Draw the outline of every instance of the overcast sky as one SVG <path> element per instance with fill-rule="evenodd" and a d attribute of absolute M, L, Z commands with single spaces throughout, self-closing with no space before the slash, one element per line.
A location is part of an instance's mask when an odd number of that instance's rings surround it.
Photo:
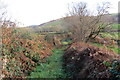
<path fill-rule="evenodd" d="M 110 11 L 110 13 L 117 13 L 118 11 L 118 1 L 120 0 L 1 0 L 5 2 L 4 3 L 8 5 L 7 10 L 9 11 L 7 11 L 9 16 L 13 19 L 11 20 L 17 20 L 17 21 L 22 23 L 26 26 L 31 25 L 38 25 L 45 22 L 59 18 L 63 17 L 67 11 L 68 2 L 69 3 L 83 1 L 88 3 L 89 8 L 92 9 L 96 7 L 97 3 L 104 1 L 106 2 L 107 1 L 111 2 L 112 6 L 110 7 L 112 7 Z"/>

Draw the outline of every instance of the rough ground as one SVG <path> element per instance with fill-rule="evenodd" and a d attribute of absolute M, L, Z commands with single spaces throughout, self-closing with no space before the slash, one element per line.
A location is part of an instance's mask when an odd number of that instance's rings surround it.
<path fill-rule="evenodd" d="M 64 57 L 63 55 L 64 60 L 64 64 L 63 65 L 65 68 L 66 73 L 70 74 L 72 75 L 68 75 L 68 77 L 77 78 L 108 78 L 118 76 L 120 76 L 119 74 L 117 74 L 113 75 L 110 71 L 111 70 L 113 66 L 112 67 L 113 62 L 112 64 L 113 61 L 118 61 L 120 60 L 120 56 L 116 54 L 112 51 L 107 49 L 106 47 L 104 48 L 99 48 L 88 44 L 82 43 L 74 43 L 65 53 Z M 117 67 L 117 72 L 120 72 L 120 63 Z"/>

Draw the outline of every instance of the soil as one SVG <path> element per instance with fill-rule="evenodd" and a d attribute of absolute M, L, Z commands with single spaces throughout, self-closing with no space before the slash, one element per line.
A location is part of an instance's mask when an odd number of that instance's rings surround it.
<path fill-rule="evenodd" d="M 65 67 L 65 72 L 68 73 L 72 74 L 67 77 L 78 78 L 108 78 L 120 75 L 118 74 L 115 75 L 110 72 L 110 68 L 112 67 L 112 62 L 115 61 L 120 61 L 120 56 L 116 54 L 111 50 L 109 50 L 105 48 L 99 48 L 92 45 L 91 45 L 84 43 L 74 43 L 70 48 L 65 51 L 65 53 L 63 57 L 64 58 L 64 62 L 63 66 Z M 107 62 L 111 65 L 104 64 L 104 62 Z M 118 66 L 119 68 L 118 67 L 117 71 L 120 71 L 120 66 Z"/>

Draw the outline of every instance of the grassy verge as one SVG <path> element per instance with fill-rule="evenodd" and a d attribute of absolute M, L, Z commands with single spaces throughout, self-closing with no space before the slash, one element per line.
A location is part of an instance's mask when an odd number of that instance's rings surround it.
<path fill-rule="evenodd" d="M 120 48 L 115 47 L 111 45 L 112 46 L 107 46 L 107 48 L 113 50 L 115 53 L 120 54 L 119 51 L 120 53 Z M 105 47 L 101 44 L 95 43 L 91 43 L 94 45 L 98 47 L 103 47 L 101 48 Z"/>
<path fill-rule="evenodd" d="M 106 37 L 117 40 L 119 39 L 120 33 L 119 35 L 120 32 L 113 32 L 109 33 L 105 32 L 106 33 L 100 33 L 103 35 L 100 37 L 106 38 Z"/>
<path fill-rule="evenodd" d="M 36 67 L 30 74 L 31 75 L 27 78 L 65 78 L 66 74 L 65 76 L 62 66 L 62 64 L 63 60 L 62 62 L 63 51 L 60 49 L 56 49 L 52 51 L 55 53 L 48 58 L 44 60 L 48 61 L 45 63 L 41 63 L 37 66 Z"/>

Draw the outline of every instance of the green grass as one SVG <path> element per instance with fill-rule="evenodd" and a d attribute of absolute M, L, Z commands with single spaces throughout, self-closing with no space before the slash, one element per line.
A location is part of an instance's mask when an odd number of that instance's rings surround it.
<path fill-rule="evenodd" d="M 120 32 L 110 32 L 112 33 L 103 32 L 105 33 L 101 33 L 103 38 L 108 37 L 112 39 L 114 39 L 118 40 L 118 38 L 120 35 L 119 33 L 120 33 Z"/>
<path fill-rule="evenodd" d="M 103 45 L 96 43 L 91 43 L 94 45 L 98 47 L 103 47 Z"/>
<path fill-rule="evenodd" d="M 46 26 L 56 26 L 61 25 L 62 21 L 63 20 L 58 20 L 51 22 L 45 25 Z"/>
<path fill-rule="evenodd" d="M 113 24 L 112 27 L 112 29 L 120 29 L 120 24 Z"/>
<path fill-rule="evenodd" d="M 112 44 L 111 46 L 107 46 L 107 47 L 115 52 L 115 53 L 120 54 L 120 48 L 113 47 Z"/>
<path fill-rule="evenodd" d="M 120 54 L 119 51 L 120 53 L 120 49 L 112 46 L 111 44 L 111 46 L 107 46 L 107 48 L 113 50 L 116 54 Z M 102 47 L 105 47 L 101 44 L 95 43 L 91 43 L 94 45 L 98 47 L 104 48 Z"/>
<path fill-rule="evenodd" d="M 109 32 L 100 33 L 102 34 L 101 37 L 103 38 L 107 38 L 105 37 L 112 39 L 119 40 L 120 32 L 113 32 L 107 33 Z M 120 53 L 120 48 L 114 47 L 111 45 L 112 46 L 107 46 L 108 48 L 112 50 L 116 53 L 120 54 L 119 51 Z M 103 45 L 96 43 L 93 44 L 99 47 L 103 47 Z M 114 26 L 116 25 L 118 24 L 114 24 Z M 119 25 L 120 27 L 120 24 Z M 114 27 L 114 29 L 115 29 L 115 28 Z M 117 46 L 117 45 L 116 44 L 116 46 Z"/>
<path fill-rule="evenodd" d="M 55 53 L 48 58 L 44 60 L 48 61 L 45 63 L 40 63 L 37 67 L 36 65 L 36 69 L 33 70 L 30 75 L 29 78 L 65 78 L 66 74 L 65 76 L 63 69 L 62 68 L 62 61 L 63 51 L 60 49 L 56 49 L 52 51 L 54 52 L 52 53 Z"/>

